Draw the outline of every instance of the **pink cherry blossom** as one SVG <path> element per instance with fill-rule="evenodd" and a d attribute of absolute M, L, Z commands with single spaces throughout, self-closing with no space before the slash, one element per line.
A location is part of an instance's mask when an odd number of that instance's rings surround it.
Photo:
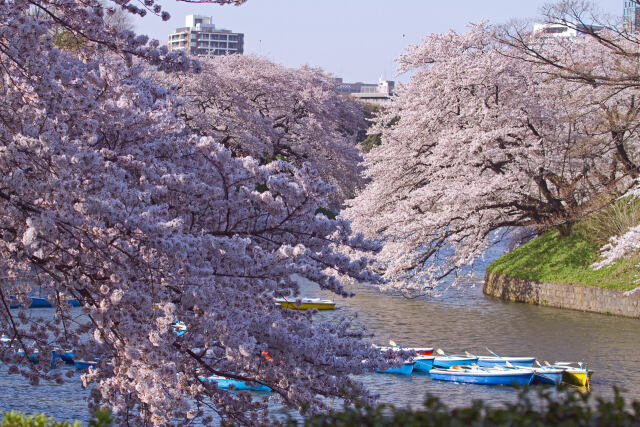
<path fill-rule="evenodd" d="M 300 151 L 308 160 L 262 162 L 248 156 L 254 149 L 232 151 L 210 135 L 196 135 L 181 116 L 183 103 L 169 90 L 142 75 L 143 63 L 163 72 L 183 72 L 201 69 L 198 62 L 179 54 L 169 53 L 155 41 L 104 25 L 105 10 L 98 0 L 17 0 L 0 3 L 0 153 L 0 268 L 6 278 L 0 290 L 0 332 L 11 340 L 0 348 L 0 359 L 35 385 L 41 379 L 64 380 L 65 370 L 49 369 L 53 348 L 73 349 L 79 358 L 90 360 L 99 356 L 98 368 L 83 375 L 83 383 L 91 387 L 91 405 L 112 407 L 122 425 L 181 423 L 202 415 L 202 408 L 210 408 L 227 421 L 250 425 L 269 419 L 266 402 L 253 400 L 245 393 L 231 394 L 199 378 L 213 374 L 266 384 L 279 396 L 284 405 L 314 413 L 325 408 L 324 396 L 372 398 L 350 375 L 390 365 L 367 341 L 368 333 L 345 318 L 334 322 L 315 322 L 311 313 L 283 310 L 273 303 L 274 296 L 299 295 L 294 275 L 305 277 L 337 295 L 348 295 L 340 278 L 377 282 L 379 278 L 368 271 L 369 258 L 351 259 L 341 253 L 345 248 L 369 254 L 379 246 L 352 232 L 346 219 L 332 220 L 315 212 L 327 204 L 335 186 L 324 181 L 317 155 L 355 154 L 339 140 L 335 146 Z M 45 319 L 25 308 L 36 286 L 56 308 L 53 318 Z M 140 7 L 127 0 L 118 0 L 108 4 L 142 16 L 148 10 L 166 17 L 153 0 Z M 317 96 L 329 98 L 325 75 L 310 70 L 299 88 L 313 92 L 310 81 L 320 81 Z M 311 113 L 309 120 L 295 124 L 301 134 L 310 129 L 338 131 Z M 81 41 L 67 50 L 53 44 L 61 30 Z M 66 303 L 70 297 L 82 302 L 82 317 Z M 178 320 L 186 325 L 185 335 L 178 337 L 171 326 Z M 29 364 L 26 359 L 39 350 L 39 364 Z M 226 115 L 224 121 L 236 127 L 243 124 Z M 21 309 L 9 309 L 10 303 L 24 303 Z M 336 99 L 320 106 L 342 106 Z M 251 136 L 235 128 L 243 141 Z M 216 3 L 242 3 L 222 0 Z M 306 101 L 305 108 L 316 108 Z"/>

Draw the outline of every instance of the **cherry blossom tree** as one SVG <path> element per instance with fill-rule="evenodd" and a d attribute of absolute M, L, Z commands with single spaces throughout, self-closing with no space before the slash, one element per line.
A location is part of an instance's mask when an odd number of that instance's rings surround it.
<path fill-rule="evenodd" d="M 361 108 L 357 103 L 338 93 L 336 79 L 319 70 L 306 67 L 290 69 L 263 58 L 250 55 L 230 55 L 200 60 L 203 68 L 197 76 L 180 74 L 162 75 L 164 85 L 178 87 L 178 95 L 185 100 L 187 124 L 198 134 L 211 136 L 239 155 L 249 155 L 264 163 L 277 158 L 285 159 L 297 166 L 308 163 L 318 171 L 322 179 L 338 187 L 331 201 L 334 208 L 354 193 L 356 187 L 362 184 L 360 176 L 360 155 L 356 145 L 356 137 L 366 126 Z"/>
<path fill-rule="evenodd" d="M 634 172 L 619 155 L 619 147 L 627 148 L 630 159 L 636 155 L 636 149 L 625 142 L 637 138 L 638 112 L 634 97 L 607 89 L 586 88 L 583 83 L 556 78 L 542 65 L 522 60 L 514 50 L 493 38 L 494 28 L 480 23 L 464 33 L 434 34 L 400 58 L 401 70 L 414 73 L 409 83 L 401 87 L 390 106 L 381 114 L 376 132 L 382 133 L 382 144 L 364 157 L 371 182 L 352 203 L 345 216 L 353 219 L 353 227 L 372 237 L 380 235 L 385 247 L 379 255 L 380 266 L 391 281 L 391 287 L 412 291 L 422 291 L 436 286 L 441 280 L 459 273 L 486 251 L 493 231 L 506 227 L 558 228 L 567 235 L 573 223 L 583 216 L 606 205 L 633 186 Z M 599 46 L 587 40 L 545 40 L 555 55 L 574 54 L 584 59 L 597 57 Z"/>
<path fill-rule="evenodd" d="M 617 157 L 632 177 L 638 178 L 640 171 L 640 164 L 637 155 L 638 140 L 635 131 L 635 121 L 628 118 L 638 113 L 634 103 L 623 106 L 610 104 L 609 97 L 614 93 L 618 99 L 622 93 L 629 99 L 636 98 L 640 90 L 640 69 L 637 61 L 640 54 L 640 38 L 630 23 L 611 19 L 602 13 L 594 2 L 582 0 L 563 0 L 547 5 L 543 10 L 543 17 L 546 22 L 570 28 L 580 35 L 580 45 L 590 45 L 589 54 L 566 52 L 571 54 L 559 55 L 546 43 L 540 43 L 539 38 L 535 37 L 518 25 L 510 25 L 502 28 L 498 35 L 501 42 L 512 47 L 516 56 L 523 60 L 545 67 L 547 73 L 559 79 L 582 83 L 584 90 L 593 92 L 594 102 L 598 102 L 606 111 L 609 128 L 616 143 Z M 611 242 L 603 248 L 603 260 L 597 263 L 596 267 L 607 265 L 628 254 L 636 251 L 640 246 L 638 227 L 632 227 L 624 236 L 612 236 Z M 640 192 L 637 185 L 624 195 L 637 197 Z M 640 2 L 633 0 L 629 4 L 640 6 Z"/>
<path fill-rule="evenodd" d="M 98 367 L 83 376 L 84 385 L 91 386 L 91 406 L 110 405 L 121 424 L 167 424 L 189 422 L 211 410 L 226 420 L 249 425 L 268 418 L 267 404 L 244 393 L 231 394 L 202 379 L 213 374 L 269 385 L 285 405 L 314 412 L 324 408 L 323 396 L 371 398 L 350 375 L 390 365 L 365 339 L 367 332 L 345 319 L 333 322 L 314 323 L 312 314 L 278 309 L 272 297 L 299 294 L 291 275 L 300 275 L 337 294 L 348 295 L 339 278 L 377 282 L 378 278 L 367 270 L 369 258 L 349 259 L 338 251 L 345 247 L 371 254 L 378 246 L 351 232 L 348 222 L 340 218 L 333 220 L 314 212 L 326 203 L 333 189 L 309 163 L 292 164 L 278 159 L 267 164 L 231 151 L 212 137 L 194 134 L 180 116 L 180 102 L 170 91 L 142 76 L 139 60 L 164 72 L 188 72 L 201 67 L 183 54 L 170 53 L 156 41 L 105 25 L 105 10 L 99 0 L 15 0 L 0 3 L 0 268 L 4 277 L 0 291 L 0 332 L 9 339 L 0 349 L 0 358 L 12 374 L 22 374 L 35 385 L 42 379 L 63 382 L 65 370 L 50 368 L 52 352 L 57 348 L 74 349 L 78 358 L 99 358 Z M 27 309 L 35 285 L 56 308 L 50 319 Z M 130 13 L 168 15 L 152 0 L 140 8 L 125 0 L 112 2 Z M 83 40 L 72 52 L 55 47 L 53 33 L 62 29 Z M 178 320 L 186 324 L 186 334 L 177 337 L 172 326 Z M 82 316 L 66 304 L 70 297 L 82 303 Z M 242 3 L 237 1 L 218 0 L 213 3 Z M 27 359 L 37 356 L 39 363 L 31 364 Z M 13 303 L 23 303 L 22 308 L 10 309 Z"/>

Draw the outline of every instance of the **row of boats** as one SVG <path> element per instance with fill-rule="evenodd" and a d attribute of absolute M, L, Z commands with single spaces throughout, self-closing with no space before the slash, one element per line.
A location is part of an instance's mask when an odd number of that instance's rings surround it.
<path fill-rule="evenodd" d="M 52 368 L 56 366 L 58 360 L 59 360 L 68 365 L 74 365 L 76 369 L 85 370 L 91 367 L 96 367 L 98 363 L 98 360 L 89 361 L 77 359 L 72 351 L 67 351 L 60 349 L 55 349 L 52 353 L 51 364 Z M 38 363 L 40 359 L 40 355 L 38 350 L 34 350 L 29 356 L 30 363 Z M 4 335 L 0 337 L 0 345 L 5 345 L 9 344 L 10 340 L 8 337 Z M 26 352 L 23 350 L 18 350 L 17 354 L 21 356 L 26 356 Z"/>
<path fill-rule="evenodd" d="M 433 348 L 396 347 L 380 347 L 380 351 L 397 353 L 404 352 L 413 352 L 417 355 L 410 358 L 399 367 L 386 370 L 382 373 L 410 375 L 415 371 L 431 374 L 431 378 L 436 380 L 466 383 L 497 385 L 514 385 L 523 386 L 536 383 L 557 385 L 563 383 L 579 387 L 589 387 L 589 381 L 592 373 L 580 362 L 556 362 L 552 364 L 545 362 L 541 364 L 533 357 L 506 357 L 500 356 L 488 350 L 493 356 L 479 356 L 468 353 L 461 355 L 449 355 L 438 349 L 435 356 Z"/>

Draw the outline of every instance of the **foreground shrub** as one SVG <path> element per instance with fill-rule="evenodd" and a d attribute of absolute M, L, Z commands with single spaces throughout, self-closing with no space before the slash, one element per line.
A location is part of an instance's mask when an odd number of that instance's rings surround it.
<path fill-rule="evenodd" d="M 535 394 L 526 389 L 520 393 L 517 402 L 498 407 L 492 406 L 483 401 L 474 401 L 468 406 L 460 408 L 450 408 L 437 397 L 427 396 L 424 408 L 417 410 L 398 408 L 392 405 L 381 405 L 373 407 L 350 408 L 342 411 L 307 419 L 304 425 L 308 427 L 337 426 L 477 426 L 640 426 L 640 402 L 636 401 L 628 405 L 615 387 L 613 399 L 592 398 L 590 394 L 583 394 L 573 390 L 567 390 L 559 392 L 542 390 Z M 298 425 L 296 421 L 289 421 L 290 426 Z"/>
<path fill-rule="evenodd" d="M 29 416 L 23 413 L 16 411 L 10 411 L 4 414 L 0 412 L 1 419 L 0 423 L 0 427 L 82 427 L 81 422 L 77 421 L 72 423 L 64 421 L 54 421 L 52 417 L 48 417 L 44 414 L 35 414 Z M 108 409 L 95 411 L 93 418 L 88 423 L 88 427 L 112 427 L 114 423 L 111 413 Z"/>

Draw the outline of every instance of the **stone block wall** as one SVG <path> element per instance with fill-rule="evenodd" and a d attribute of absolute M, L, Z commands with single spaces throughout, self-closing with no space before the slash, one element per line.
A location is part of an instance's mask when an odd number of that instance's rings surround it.
<path fill-rule="evenodd" d="M 624 293 L 624 291 L 586 286 L 546 283 L 542 283 L 530 280 L 511 278 L 494 273 L 486 273 L 482 291 L 488 295 L 496 297 L 506 301 L 526 303 L 561 308 L 600 313 L 636 318 L 640 318 L 640 291 Z"/>

